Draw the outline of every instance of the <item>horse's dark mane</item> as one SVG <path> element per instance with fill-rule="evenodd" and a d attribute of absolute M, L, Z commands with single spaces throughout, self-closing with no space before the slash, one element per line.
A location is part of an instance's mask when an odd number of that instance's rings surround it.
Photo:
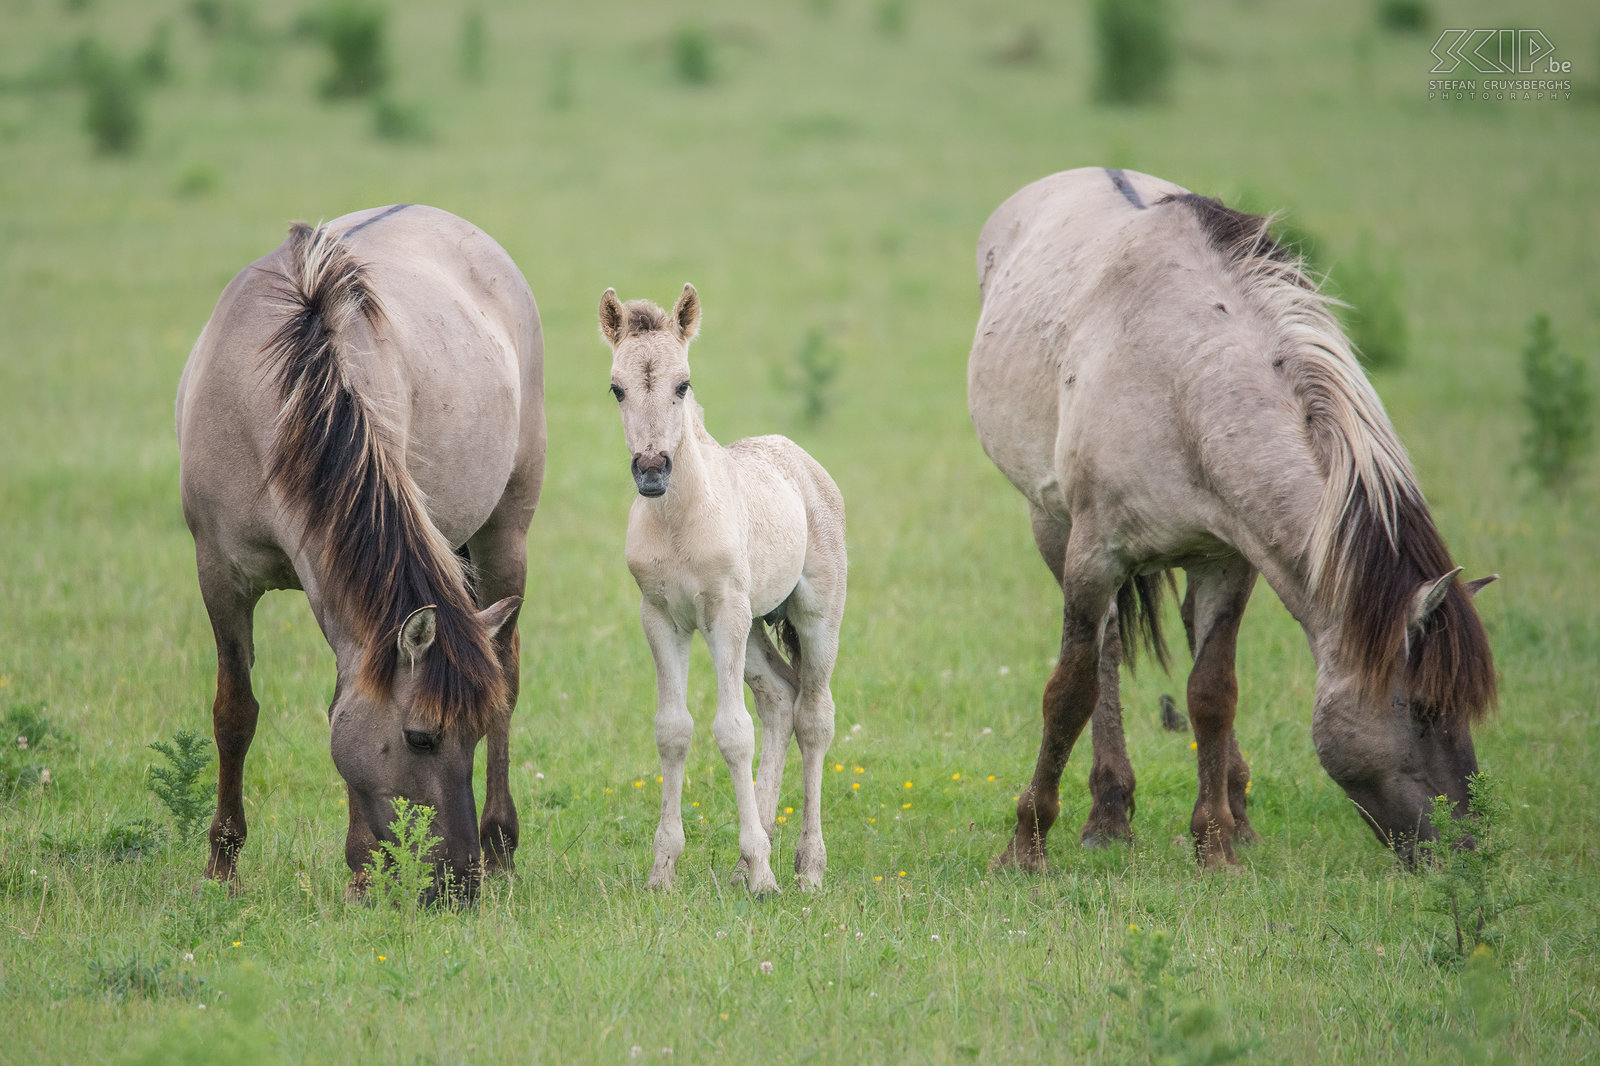
<path fill-rule="evenodd" d="M 1486 632 L 1465 588 L 1453 578 L 1444 600 L 1425 621 L 1422 632 L 1408 639 L 1407 627 L 1417 589 L 1455 568 L 1393 429 L 1322 294 L 1291 251 L 1270 236 L 1268 219 L 1230 209 L 1216 199 L 1183 193 L 1159 200 L 1185 208 L 1197 220 L 1210 245 L 1223 254 L 1261 310 L 1280 324 L 1280 358 L 1305 411 L 1307 437 L 1328 482 L 1308 551 L 1311 592 L 1321 608 L 1342 621 L 1341 653 L 1356 672 L 1365 699 L 1383 705 L 1389 702 L 1404 651 L 1403 684 L 1414 716 L 1458 726 L 1480 719 L 1496 701 L 1495 670 Z"/>
<path fill-rule="evenodd" d="M 286 310 L 283 322 L 261 351 L 283 399 L 266 474 L 271 484 L 282 493 L 319 549 L 319 573 L 328 603 L 355 626 L 367 649 L 358 680 L 371 694 L 388 697 L 401 661 L 396 637 L 405 618 L 418 607 L 435 605 L 435 643 L 420 664 L 415 706 L 424 721 L 439 729 L 459 724 L 480 734 L 505 697 L 504 677 L 486 629 L 476 615 L 461 563 L 429 519 L 420 493 L 404 466 L 403 449 L 351 382 L 337 344 L 338 334 L 361 318 L 376 324 L 383 314 L 361 267 L 335 233 L 298 223 L 291 228 L 279 293 Z"/>

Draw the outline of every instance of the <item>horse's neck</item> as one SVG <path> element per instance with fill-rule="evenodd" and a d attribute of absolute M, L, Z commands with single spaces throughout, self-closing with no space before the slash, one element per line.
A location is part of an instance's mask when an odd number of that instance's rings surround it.
<path fill-rule="evenodd" d="M 682 444 L 674 461 L 669 490 L 663 500 L 670 515 L 685 515 L 701 507 L 706 499 L 717 492 L 723 466 L 727 462 L 726 451 L 709 433 L 704 426 L 703 412 L 696 403 L 685 404 L 684 415 L 685 423 Z"/>

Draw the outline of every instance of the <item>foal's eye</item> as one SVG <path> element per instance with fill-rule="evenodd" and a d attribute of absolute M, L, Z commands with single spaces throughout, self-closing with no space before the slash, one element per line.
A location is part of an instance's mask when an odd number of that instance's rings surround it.
<path fill-rule="evenodd" d="M 427 754 L 437 750 L 439 743 L 439 734 L 423 730 L 405 729 L 404 733 L 406 742 L 410 750 L 418 754 Z"/>
<path fill-rule="evenodd" d="M 676 387 L 676 395 L 681 398 L 686 395 L 690 387 L 690 382 L 685 380 Z"/>
<path fill-rule="evenodd" d="M 619 403 L 623 400 L 624 394 L 622 388 L 617 385 L 613 384 L 610 387 L 610 392 Z"/>

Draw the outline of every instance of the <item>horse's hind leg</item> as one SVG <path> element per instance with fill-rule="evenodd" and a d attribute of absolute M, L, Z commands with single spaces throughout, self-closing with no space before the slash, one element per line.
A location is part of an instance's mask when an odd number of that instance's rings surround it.
<path fill-rule="evenodd" d="M 1243 815 L 1243 787 L 1248 773 L 1239 754 L 1233 727 L 1238 697 L 1235 663 L 1238 629 L 1256 578 L 1256 571 L 1239 556 L 1211 567 L 1188 570 L 1195 662 L 1188 681 L 1188 707 L 1196 741 L 1199 792 L 1190 824 L 1198 860 L 1206 866 L 1236 865 L 1233 844 L 1247 833 L 1253 836 Z"/>
<path fill-rule="evenodd" d="M 995 862 L 998 867 L 1016 866 L 1040 873 L 1046 868 L 1045 838 L 1059 814 L 1059 780 L 1072 748 L 1097 703 L 1099 684 L 1100 639 L 1109 604 L 1123 576 L 1100 548 L 1085 519 L 1080 519 L 1071 530 L 1062 562 L 1063 625 L 1060 657 L 1043 696 L 1043 735 L 1033 778 L 1017 799 L 1017 825 L 1011 841 Z"/>
<path fill-rule="evenodd" d="M 519 607 L 495 635 L 494 642 L 506 684 L 506 703 L 491 717 L 487 735 L 486 782 L 485 800 L 479 828 L 481 852 L 486 869 L 512 870 L 519 834 L 519 821 L 509 786 L 509 732 L 519 693 L 520 669 Z M 474 570 L 473 592 L 480 609 L 509 596 L 522 596 L 525 590 L 527 521 L 525 515 L 504 516 L 497 510 L 488 523 L 469 540 L 466 551 Z"/>
<path fill-rule="evenodd" d="M 1089 777 L 1092 809 L 1079 834 L 1085 847 L 1097 847 L 1116 841 L 1132 841 L 1130 819 L 1135 808 L 1134 793 L 1135 781 L 1126 746 L 1119 695 L 1122 649 L 1116 608 L 1113 604 L 1108 612 L 1101 644 L 1099 664 L 1099 691 L 1092 717 L 1093 760 Z"/>
<path fill-rule="evenodd" d="M 794 729 L 795 702 L 798 688 L 797 679 L 791 666 L 783 661 L 769 639 L 762 621 L 754 620 L 747 639 L 744 672 L 745 682 L 751 689 L 762 724 L 762 746 L 755 787 L 760 821 L 769 838 L 773 838 L 784 767 Z"/>
<path fill-rule="evenodd" d="M 834 736 L 835 707 L 830 688 L 831 676 L 837 657 L 845 594 L 843 570 L 835 575 L 818 575 L 814 581 L 803 581 L 790 612 L 791 624 L 795 625 L 800 647 L 798 667 L 800 688 L 795 707 L 794 727 L 802 758 L 802 832 L 796 847 L 794 868 L 802 889 L 821 888 L 827 861 L 821 822 L 821 792 L 826 754 Z"/>
<path fill-rule="evenodd" d="M 209 832 L 210 854 L 206 870 L 207 876 L 226 883 L 235 881 L 237 858 L 247 834 L 242 798 L 243 765 L 256 729 L 259 707 L 252 690 L 250 673 L 253 663 L 253 611 L 261 592 L 241 584 L 236 570 L 203 547 L 197 547 L 197 566 L 200 586 L 215 638 L 218 666 L 216 692 L 213 708 L 213 727 L 219 762 L 217 809 Z"/>

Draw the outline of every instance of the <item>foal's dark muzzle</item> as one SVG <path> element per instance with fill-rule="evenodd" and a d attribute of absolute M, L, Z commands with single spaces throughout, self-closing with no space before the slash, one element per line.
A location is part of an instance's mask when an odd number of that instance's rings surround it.
<path fill-rule="evenodd" d="M 638 492 L 646 497 L 654 498 L 662 496 L 666 492 L 671 469 L 671 458 L 664 454 L 645 459 L 635 456 L 632 462 L 632 472 Z"/>

